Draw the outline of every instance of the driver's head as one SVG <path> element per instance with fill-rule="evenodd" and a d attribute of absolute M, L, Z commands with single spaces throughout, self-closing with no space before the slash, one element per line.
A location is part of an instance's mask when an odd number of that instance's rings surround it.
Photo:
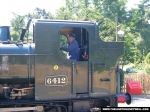
<path fill-rule="evenodd" d="M 68 41 L 71 42 L 74 40 L 76 35 L 72 33 L 71 32 L 68 36 L 67 34 Z"/>

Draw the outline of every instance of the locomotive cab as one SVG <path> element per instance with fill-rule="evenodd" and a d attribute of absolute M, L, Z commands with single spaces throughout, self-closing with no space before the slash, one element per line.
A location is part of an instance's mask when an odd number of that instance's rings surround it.
<path fill-rule="evenodd" d="M 32 32 L 29 31 L 29 24 L 31 23 L 31 19 L 25 30 L 22 30 L 22 34 L 20 39 L 23 41 L 22 43 L 0 44 L 0 65 L 1 63 L 0 70 L 0 104 L 2 105 L 5 100 L 7 106 L 10 106 L 10 103 L 6 101 L 11 100 L 11 107 L 16 100 L 20 104 L 27 104 L 30 102 L 30 106 L 35 105 L 42 105 L 45 109 L 48 105 L 49 110 L 54 109 L 54 107 L 61 107 L 61 111 L 64 111 L 64 106 L 68 112 L 74 111 L 89 110 L 95 107 L 117 107 L 118 101 L 118 97 L 116 93 L 117 83 L 117 67 L 119 59 L 124 53 L 124 42 L 104 42 L 99 36 L 99 24 L 94 22 L 80 21 L 72 21 L 38 20 L 32 25 Z M 67 46 L 67 36 L 69 33 L 73 33 L 77 36 L 75 38 L 79 45 L 79 61 L 69 60 L 67 52 L 60 51 L 60 46 Z M 25 32 L 32 34 L 33 41 L 31 42 L 24 43 L 24 38 Z M 131 99 L 130 94 L 126 94 L 120 98 L 125 99 L 118 102 L 126 102 L 129 104 L 131 103 Z"/>
<path fill-rule="evenodd" d="M 117 77 L 116 73 L 117 65 L 119 59 L 124 53 L 124 42 L 105 42 L 99 38 L 99 25 L 93 22 L 63 21 L 46 21 L 39 20 L 35 25 L 36 29 L 34 32 L 36 36 L 35 41 L 35 54 L 45 54 L 45 56 L 35 56 L 35 61 L 36 65 L 35 70 L 35 84 L 36 82 L 35 91 L 35 95 L 36 93 L 35 99 L 39 101 L 46 100 L 54 100 L 61 99 L 65 100 L 74 99 L 83 99 L 87 97 L 90 98 L 102 97 L 103 98 L 112 95 L 116 95 L 117 81 L 116 82 Z M 78 62 L 73 60 L 67 59 L 66 55 L 62 53 L 59 49 L 62 44 L 67 45 L 65 42 L 66 36 L 71 32 L 76 35 L 76 39 L 79 44 L 80 50 L 80 58 Z M 82 58 L 84 55 L 84 51 L 87 56 L 86 58 Z M 115 96 L 115 100 L 117 103 L 117 97 Z"/>

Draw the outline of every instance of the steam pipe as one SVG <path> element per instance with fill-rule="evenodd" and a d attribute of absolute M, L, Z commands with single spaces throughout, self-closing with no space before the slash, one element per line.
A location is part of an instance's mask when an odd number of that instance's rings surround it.
<path fill-rule="evenodd" d="M 16 98 L 15 96 L 8 96 L 8 93 L 5 91 L 4 90 L 5 98 L 12 100 Z"/>

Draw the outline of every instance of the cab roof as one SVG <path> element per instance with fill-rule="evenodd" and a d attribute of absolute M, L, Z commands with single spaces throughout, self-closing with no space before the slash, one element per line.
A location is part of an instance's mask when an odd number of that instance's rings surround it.
<path fill-rule="evenodd" d="M 45 20 L 47 19 L 43 20 L 39 19 L 35 21 L 40 22 L 60 22 L 64 23 L 62 22 L 67 23 L 81 23 L 92 24 L 96 24 L 96 22 L 92 21 L 83 21 L 69 20 Z"/>

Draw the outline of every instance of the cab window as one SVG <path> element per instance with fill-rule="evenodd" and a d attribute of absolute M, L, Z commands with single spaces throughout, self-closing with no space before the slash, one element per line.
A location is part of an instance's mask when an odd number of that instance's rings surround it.
<path fill-rule="evenodd" d="M 89 35 L 88 31 L 84 28 L 78 27 L 64 27 L 60 29 L 60 47 L 62 46 L 66 46 L 66 47 L 68 46 L 67 35 L 71 33 L 74 33 L 76 36 L 76 38 L 75 38 L 79 45 L 79 60 L 77 61 L 88 61 L 89 57 L 88 52 L 89 54 Z M 63 51 L 61 51 L 61 52 L 65 58 L 69 59 L 69 56 L 67 52 Z"/>

